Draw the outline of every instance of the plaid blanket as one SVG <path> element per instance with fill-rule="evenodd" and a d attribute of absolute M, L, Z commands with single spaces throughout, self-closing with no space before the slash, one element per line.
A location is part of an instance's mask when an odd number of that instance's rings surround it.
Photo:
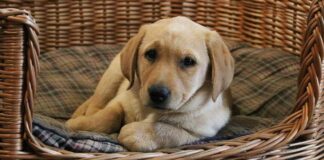
<path fill-rule="evenodd" d="M 45 144 L 63 149 L 79 152 L 116 152 L 125 150 L 116 140 L 117 133 L 109 135 L 89 132 L 73 132 L 64 128 L 64 121 L 70 117 L 74 110 L 92 94 L 100 78 L 114 56 L 121 50 L 122 46 L 118 45 L 80 47 L 74 47 L 62 49 L 42 54 L 40 58 L 41 72 L 38 79 L 38 85 L 34 111 L 33 126 L 33 134 Z M 245 44 L 228 41 L 228 45 L 236 61 L 236 67 L 234 80 L 231 86 L 234 106 L 233 107 L 233 115 L 228 125 L 213 137 L 207 138 L 198 143 L 224 139 L 228 139 L 252 133 L 256 131 L 270 126 L 281 120 L 290 113 L 294 105 L 297 88 L 297 79 L 299 68 L 299 57 L 277 49 L 270 48 L 260 49 L 252 48 Z"/>

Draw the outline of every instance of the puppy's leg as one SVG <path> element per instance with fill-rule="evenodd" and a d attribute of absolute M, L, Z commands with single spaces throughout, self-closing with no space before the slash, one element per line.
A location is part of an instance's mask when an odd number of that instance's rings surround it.
<path fill-rule="evenodd" d="M 75 110 L 71 117 L 72 119 L 77 117 L 85 115 L 86 112 L 88 108 L 88 106 L 90 102 L 91 97 L 88 99 L 81 105 Z"/>
<path fill-rule="evenodd" d="M 71 119 L 66 122 L 66 127 L 75 130 L 89 131 L 98 132 L 111 133 L 119 131 L 120 127 L 121 127 L 124 116 L 124 113 L 121 105 L 118 101 L 113 99 L 104 109 L 102 109 L 91 115 L 81 116 Z"/>
<path fill-rule="evenodd" d="M 103 108 L 113 97 L 115 97 L 117 92 L 120 85 L 123 81 L 124 80 L 124 76 L 122 74 L 120 64 L 120 55 L 118 54 L 111 63 L 107 70 L 105 72 L 98 84 L 94 93 L 90 98 L 81 105 L 79 107 L 75 112 L 71 118 L 75 118 L 81 115 L 90 115 L 95 113 L 99 110 Z"/>
<path fill-rule="evenodd" d="M 119 142 L 120 142 L 127 148 L 132 151 L 150 151 L 158 149 L 163 148 L 178 146 L 189 143 L 194 142 L 200 138 L 196 135 L 192 134 L 181 128 L 176 127 L 169 124 L 158 122 L 146 122 L 140 121 L 142 122 L 134 122 L 126 125 L 122 128 L 118 137 Z"/>
<path fill-rule="evenodd" d="M 125 79 L 122 73 L 120 63 L 120 55 L 118 54 L 114 59 L 104 74 L 96 88 L 95 92 L 91 99 L 89 106 L 86 113 L 87 115 L 91 115 L 92 114 L 106 106 L 106 105 L 111 99 L 115 97 L 120 86 L 124 79 Z"/>

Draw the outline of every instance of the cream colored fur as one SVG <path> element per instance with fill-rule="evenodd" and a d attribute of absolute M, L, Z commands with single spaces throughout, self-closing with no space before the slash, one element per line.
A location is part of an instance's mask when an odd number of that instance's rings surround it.
<path fill-rule="evenodd" d="M 70 129 L 109 133 L 120 132 L 118 139 L 127 149 L 134 151 L 150 151 L 167 147 L 173 147 L 193 142 L 205 137 L 213 136 L 227 123 L 230 117 L 230 94 L 228 88 L 233 78 L 234 70 L 234 61 L 228 49 L 219 34 L 204 27 L 184 17 L 176 17 L 168 19 L 163 19 L 151 24 L 142 26 L 138 34 L 132 38 L 115 58 L 104 74 L 97 87 L 94 94 L 76 110 L 71 119 L 66 122 L 66 126 Z M 168 87 L 171 92 L 170 100 L 164 109 L 157 109 L 151 106 L 149 102 L 148 87 L 155 84 L 162 84 Z M 183 69 L 179 65 L 179 61 L 186 56 L 194 57 L 197 62 L 195 66 Z M 154 63 L 148 62 L 144 55 L 148 49 L 157 49 L 158 57 Z"/>

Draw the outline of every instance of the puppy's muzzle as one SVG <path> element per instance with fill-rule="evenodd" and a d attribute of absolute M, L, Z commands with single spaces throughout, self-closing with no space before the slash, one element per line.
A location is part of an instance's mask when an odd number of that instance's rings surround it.
<path fill-rule="evenodd" d="M 163 109 L 171 94 L 170 90 L 167 87 L 159 85 L 152 85 L 154 86 L 149 87 L 148 91 L 152 105 L 153 105 L 152 107 Z"/>

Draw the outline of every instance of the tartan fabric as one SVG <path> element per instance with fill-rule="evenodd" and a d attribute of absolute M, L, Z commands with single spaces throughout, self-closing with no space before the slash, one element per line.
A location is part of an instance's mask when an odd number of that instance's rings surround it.
<path fill-rule="evenodd" d="M 75 109 L 87 99 L 93 92 L 100 78 L 114 56 L 121 50 L 122 46 L 114 45 L 82 47 L 74 47 L 62 49 L 47 53 L 42 54 L 40 58 L 41 70 L 38 80 L 38 86 L 34 112 L 35 110 L 33 133 L 37 137 L 43 142 L 48 145 L 78 152 L 114 152 L 125 150 L 116 141 L 116 136 L 97 134 L 99 133 L 81 132 L 72 132 L 64 128 L 63 121 L 68 119 Z M 197 143 L 202 143 L 222 139 L 227 139 L 251 133 L 270 126 L 278 122 L 292 110 L 295 101 L 297 89 L 297 79 L 299 68 L 299 57 L 273 48 L 257 49 L 244 44 L 228 41 L 228 45 L 236 61 L 235 76 L 231 88 L 233 99 L 233 115 L 230 121 L 225 128 L 220 131 L 215 137 L 209 137 Z"/>
<path fill-rule="evenodd" d="M 73 151 L 78 152 L 107 152 L 105 153 L 126 151 L 116 140 L 116 134 L 112 135 L 93 133 L 84 131 L 76 132 L 72 132 L 68 130 L 64 127 L 64 123 L 61 122 L 47 116 L 44 116 L 39 114 L 35 114 L 33 120 L 33 134 L 36 135 L 39 140 L 48 145 L 59 148 Z"/>
<path fill-rule="evenodd" d="M 297 79 L 300 67 L 299 64 L 299 57 L 282 51 L 278 49 L 271 48 L 257 49 L 249 47 L 245 47 L 237 51 L 232 52 L 236 62 L 234 79 L 231 86 L 233 105 L 233 115 L 229 123 L 219 134 L 219 138 L 224 139 L 236 137 L 239 135 L 248 134 L 264 128 L 273 125 L 281 120 L 291 112 L 296 101 L 297 91 Z"/>
<path fill-rule="evenodd" d="M 64 119 L 68 119 L 76 108 L 81 104 L 92 94 L 97 83 L 99 82 L 100 78 L 115 55 L 121 50 L 122 46 L 118 45 L 99 45 L 101 46 L 79 47 L 72 47 L 41 54 L 40 59 L 40 63 L 41 71 L 38 77 L 37 90 L 34 112 L 54 118 Z"/>

